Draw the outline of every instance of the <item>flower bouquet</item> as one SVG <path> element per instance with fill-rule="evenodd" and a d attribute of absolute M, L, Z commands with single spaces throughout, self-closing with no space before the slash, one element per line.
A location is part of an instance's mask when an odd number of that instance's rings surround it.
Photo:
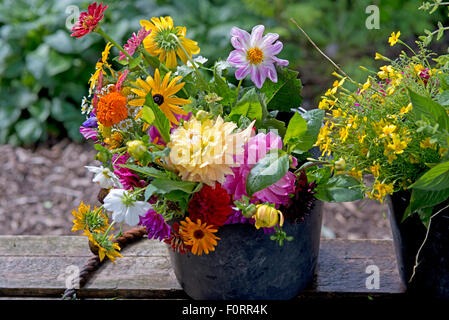
<path fill-rule="evenodd" d="M 390 47 L 401 43 L 409 52 L 403 52 L 394 60 L 377 53 L 375 59 L 386 62 L 377 72 L 365 69 L 369 74 L 365 83 L 357 83 L 341 72 L 333 74 L 338 78 L 319 103 L 319 108 L 326 111 L 326 121 L 320 131 L 317 143 L 324 157 L 332 155 L 336 175 L 344 173 L 355 177 L 368 197 L 382 202 L 387 198 L 390 211 L 390 218 L 400 271 L 409 288 L 439 296 L 449 297 L 448 281 L 449 257 L 445 253 L 449 247 L 448 227 L 449 165 L 448 143 L 449 133 L 449 75 L 446 55 L 438 56 L 426 47 L 435 33 L 430 32 L 416 41 L 418 49 L 414 50 L 400 39 L 400 32 L 393 32 L 388 40 Z M 345 88 L 345 83 L 349 83 L 354 89 Z"/>
<path fill-rule="evenodd" d="M 89 96 L 82 100 L 82 111 L 87 117 L 80 130 L 84 137 L 93 141 L 101 165 L 87 167 L 101 188 L 99 199 L 102 204 L 99 208 L 82 203 L 73 213 L 75 217 L 73 231 L 82 230 L 100 259 L 121 257 L 119 246 L 114 240 L 122 234 L 122 224 L 146 227 L 149 238 L 165 242 L 170 249 L 176 275 L 184 288 L 193 298 L 229 298 L 288 298 L 295 295 L 311 281 L 317 260 L 321 223 L 320 205 L 314 201 L 325 194 L 339 193 L 340 200 L 346 201 L 341 183 L 334 182 L 329 189 L 307 176 L 306 169 L 323 120 L 324 110 L 301 110 L 301 84 L 297 72 L 286 68 L 288 61 L 278 58 L 283 46 L 277 34 L 264 32 L 264 25 L 255 26 L 250 33 L 235 27 L 230 32 L 233 49 L 225 61 L 218 61 L 208 66 L 206 57 L 198 56 L 200 49 L 198 43 L 188 38 L 186 27 L 175 26 L 171 17 L 160 17 L 140 21 L 141 28 L 122 46 L 112 39 L 99 25 L 108 6 L 95 3 L 82 13 L 71 36 L 82 37 L 90 33 L 101 35 L 107 42 L 89 81 Z M 288 125 L 276 118 L 279 112 L 292 112 Z M 119 51 L 116 57 L 110 58 L 112 49 Z M 344 180 L 344 187 L 350 186 L 352 181 Z"/>

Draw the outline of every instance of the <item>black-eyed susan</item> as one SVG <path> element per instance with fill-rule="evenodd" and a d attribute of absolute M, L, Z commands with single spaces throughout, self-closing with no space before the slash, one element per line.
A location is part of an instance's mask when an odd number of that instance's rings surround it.
<path fill-rule="evenodd" d="M 172 18 L 168 16 L 166 17 L 152 18 L 151 21 L 145 20 L 140 20 L 140 25 L 147 30 L 153 30 L 143 41 L 144 48 L 153 56 L 157 56 L 161 62 L 171 69 L 177 67 L 177 56 L 182 60 L 184 64 L 191 58 L 193 54 L 198 54 L 200 49 L 195 41 L 185 38 L 186 32 L 186 27 L 174 27 Z M 181 48 L 179 44 L 181 44 L 183 48 Z"/>
<path fill-rule="evenodd" d="M 88 230 L 104 232 L 108 225 L 108 218 L 104 211 L 96 207 L 92 210 L 90 209 L 90 205 L 85 205 L 82 201 L 77 210 L 73 210 L 72 215 L 76 218 L 72 221 L 74 225 L 72 228 L 72 232 L 80 230 Z"/>
<path fill-rule="evenodd" d="M 191 252 L 196 255 L 208 254 L 210 251 L 214 251 L 217 244 L 217 240 L 221 239 L 213 234 L 219 230 L 205 223 L 202 224 L 200 219 L 197 219 L 197 222 L 193 222 L 187 217 L 185 221 L 181 221 L 180 234 L 185 244 L 192 247 Z"/>
<path fill-rule="evenodd" d="M 120 251 L 119 243 L 113 242 L 113 234 L 111 234 L 109 238 L 105 237 L 102 233 L 92 232 L 86 230 L 83 235 L 87 236 L 89 240 L 89 244 L 92 250 L 96 252 L 98 251 L 98 255 L 101 261 L 107 256 L 113 263 L 117 257 L 123 257 L 118 251 Z"/>
<path fill-rule="evenodd" d="M 155 69 L 154 77 L 148 76 L 145 81 L 141 79 L 137 79 L 137 81 L 133 83 L 137 88 L 130 89 L 139 97 L 127 103 L 131 106 L 144 106 L 146 96 L 151 92 L 154 102 L 158 105 L 162 112 L 166 115 L 170 122 L 177 125 L 179 122 L 175 115 L 188 115 L 179 105 L 184 105 L 190 103 L 190 100 L 180 98 L 173 96 L 184 87 L 184 83 L 177 83 L 183 77 L 179 76 L 173 78 L 170 82 L 171 72 L 168 72 L 164 77 L 162 81 L 161 80 L 159 69 Z"/>

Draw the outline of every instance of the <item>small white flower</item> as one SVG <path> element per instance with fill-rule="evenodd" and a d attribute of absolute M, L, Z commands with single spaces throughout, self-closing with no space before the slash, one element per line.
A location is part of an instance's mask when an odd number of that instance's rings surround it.
<path fill-rule="evenodd" d="M 104 200 L 104 208 L 112 212 L 112 219 L 116 222 L 120 222 L 124 221 L 130 226 L 136 226 L 139 222 L 139 216 L 144 216 L 148 210 L 152 207 L 148 202 L 140 201 L 136 200 L 129 192 L 123 189 L 112 189 L 109 193 Z"/>
<path fill-rule="evenodd" d="M 199 64 L 201 64 L 202 65 L 208 61 L 208 59 L 202 56 L 199 56 L 193 59 L 193 60 L 197 68 L 198 66 L 199 68 Z M 188 67 L 192 67 L 192 63 L 189 61 L 187 61 L 187 65 Z"/>
<path fill-rule="evenodd" d="M 98 167 L 92 166 L 85 166 L 89 171 L 94 173 L 95 175 L 92 181 L 99 184 L 101 188 L 109 189 L 115 187 L 122 187 L 121 183 L 119 182 L 119 178 L 108 168 L 106 168 L 102 166 Z"/>
<path fill-rule="evenodd" d="M 113 126 L 114 128 L 122 131 L 126 131 L 133 126 L 133 122 L 132 119 L 128 118 L 125 119 L 121 121 L 117 124 Z"/>

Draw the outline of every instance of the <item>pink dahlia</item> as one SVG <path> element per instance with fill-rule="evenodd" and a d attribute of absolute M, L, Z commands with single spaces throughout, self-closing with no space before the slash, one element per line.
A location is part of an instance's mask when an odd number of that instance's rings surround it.
<path fill-rule="evenodd" d="M 272 132 L 267 133 L 269 134 L 260 133 L 250 139 L 244 148 L 244 153 L 236 158 L 236 162 L 240 166 L 232 168 L 234 176 L 228 174 L 225 184 L 222 186 L 232 195 L 234 200 L 240 200 L 243 195 L 247 196 L 246 191 L 246 182 L 248 174 L 257 162 L 264 158 L 268 151 L 272 149 L 282 149 L 282 141 L 280 137 Z M 269 202 L 278 205 L 286 205 L 290 199 L 289 194 L 293 194 L 295 190 L 296 175 L 291 172 L 287 172 L 285 176 L 272 185 L 253 194 L 253 198 L 262 202 Z M 293 160 L 295 165 L 296 159 Z"/>
<path fill-rule="evenodd" d="M 151 33 L 151 28 L 148 32 L 144 27 L 139 30 L 139 31 L 137 35 L 133 33 L 131 38 L 127 40 L 127 44 L 124 45 L 124 50 L 132 57 L 135 52 L 135 51 L 146 37 Z M 122 52 L 120 52 L 120 55 L 119 60 L 126 58 L 126 55 Z"/>
<path fill-rule="evenodd" d="M 114 154 L 112 161 L 113 161 L 114 174 L 118 177 L 120 182 L 126 190 L 130 190 L 136 187 L 143 188 L 146 184 L 144 180 L 140 180 L 139 176 L 129 169 L 121 166 L 122 164 L 126 164 L 127 160 L 129 159 L 129 155 L 125 154 L 121 156 L 117 159 L 117 154 Z"/>
<path fill-rule="evenodd" d="M 236 50 L 232 51 L 227 59 L 230 64 L 237 69 L 235 75 L 238 80 L 242 80 L 249 74 L 251 74 L 251 79 L 257 88 L 261 88 L 267 77 L 273 82 L 277 82 L 277 74 L 275 64 L 282 66 L 287 66 L 289 61 L 277 58 L 276 55 L 280 53 L 283 47 L 283 43 L 277 41 L 279 34 L 269 33 L 263 36 L 265 26 L 259 25 L 253 28 L 251 34 L 234 26 L 231 31 L 231 43 Z"/>
<path fill-rule="evenodd" d="M 96 2 L 88 6 L 88 12 L 82 12 L 78 20 L 75 24 L 71 31 L 72 31 L 71 37 L 75 36 L 73 37 L 79 38 L 87 34 L 92 32 L 97 26 L 99 22 L 103 19 L 104 15 L 104 11 L 108 8 L 108 5 L 104 6 L 102 2 L 99 6 Z"/>

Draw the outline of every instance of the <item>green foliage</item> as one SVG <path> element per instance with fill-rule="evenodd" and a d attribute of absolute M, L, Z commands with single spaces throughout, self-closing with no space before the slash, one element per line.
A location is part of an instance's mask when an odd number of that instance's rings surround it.
<path fill-rule="evenodd" d="M 327 183 L 318 185 L 316 189 L 317 193 L 315 196 L 317 199 L 328 202 L 346 202 L 358 200 L 363 198 L 364 194 L 362 186 L 360 181 L 351 176 L 347 175 L 337 175 L 329 179 Z"/>
<path fill-rule="evenodd" d="M 289 168 L 289 155 L 283 151 L 278 149 L 273 149 L 253 167 L 248 175 L 246 185 L 247 193 L 250 197 L 256 192 L 261 190 L 275 183 L 285 176 Z"/>
<path fill-rule="evenodd" d="M 289 150 L 297 154 L 301 154 L 307 152 L 312 148 L 316 141 L 322 124 L 325 112 L 321 109 L 314 109 L 304 113 L 301 117 L 300 113 L 295 113 L 289 123 L 284 139 L 284 143 L 288 145 Z"/>

